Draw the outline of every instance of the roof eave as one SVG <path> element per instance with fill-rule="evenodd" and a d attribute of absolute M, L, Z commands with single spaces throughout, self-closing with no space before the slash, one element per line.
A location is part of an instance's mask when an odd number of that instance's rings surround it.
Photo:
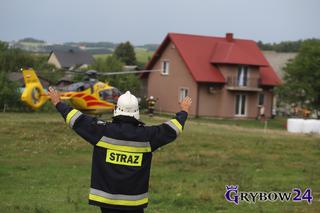
<path fill-rule="evenodd" d="M 201 80 L 196 80 L 197 83 L 211 83 L 220 84 L 224 84 L 227 82 L 223 81 L 215 81 Z"/>
<path fill-rule="evenodd" d="M 260 66 L 258 67 L 263 66 L 261 67 L 269 66 L 269 64 L 254 63 L 242 62 L 238 62 L 222 61 L 211 61 L 212 64 L 216 64 L 220 65 L 218 64 L 222 65 L 220 64 L 231 65 L 241 65 L 256 66 Z"/>
<path fill-rule="evenodd" d="M 145 69 L 147 70 L 151 68 L 156 62 L 157 60 L 161 55 L 165 48 L 168 44 L 170 40 L 169 35 L 170 34 L 168 34 L 163 41 L 156 51 L 153 55 L 150 61 L 146 64 Z"/>
<path fill-rule="evenodd" d="M 145 67 L 146 70 L 148 70 L 152 68 L 156 62 L 160 57 L 162 53 L 166 48 L 168 45 L 170 41 L 174 43 L 178 52 L 178 53 L 182 59 L 188 70 L 194 80 L 194 81 L 198 82 L 197 81 L 195 77 L 191 71 L 190 67 L 184 57 L 178 45 L 177 46 L 175 42 L 171 35 L 175 33 L 168 33 L 166 37 L 158 48 L 156 52 L 154 54 L 152 58 L 149 62 Z M 150 73 L 146 73 L 141 75 L 141 78 L 147 77 L 149 74 Z"/>

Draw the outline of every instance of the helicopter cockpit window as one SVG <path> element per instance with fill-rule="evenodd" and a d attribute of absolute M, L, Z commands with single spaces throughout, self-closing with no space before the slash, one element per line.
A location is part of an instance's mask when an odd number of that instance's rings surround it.
<path fill-rule="evenodd" d="M 113 89 L 108 89 L 100 91 L 99 93 L 100 99 L 101 99 L 108 102 L 115 104 L 116 104 L 118 99 L 121 94 L 119 90 L 116 88 L 111 88 Z"/>
<path fill-rule="evenodd" d="M 85 88 L 85 86 L 83 82 L 77 82 L 79 83 L 74 83 L 68 86 L 61 88 L 59 89 L 62 91 L 68 92 L 69 91 L 83 91 Z"/>
<path fill-rule="evenodd" d="M 99 92 L 100 99 L 101 99 L 108 102 L 114 103 L 114 102 L 112 94 L 112 90 L 110 89 L 105 89 L 107 90 L 103 90 Z"/>
<path fill-rule="evenodd" d="M 116 104 L 118 99 L 121 94 L 121 93 L 118 89 L 114 87 L 112 90 L 112 94 L 115 105 Z"/>

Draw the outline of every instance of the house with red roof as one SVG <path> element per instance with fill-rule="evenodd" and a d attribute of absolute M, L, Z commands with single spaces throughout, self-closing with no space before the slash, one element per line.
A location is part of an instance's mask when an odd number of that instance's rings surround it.
<path fill-rule="evenodd" d="M 251 40 L 234 38 L 232 33 L 227 33 L 225 37 L 218 37 L 173 33 L 169 33 L 165 38 L 145 68 L 151 70 L 162 70 L 159 72 L 146 73 L 142 76 L 147 79 L 147 86 L 148 96 L 158 97 L 157 110 L 163 112 L 175 112 L 179 110 L 179 102 L 186 96 L 190 96 L 193 100 L 193 104 L 190 111 L 190 115 L 201 116 L 209 116 L 231 118 L 256 118 L 261 111 L 261 107 L 264 107 L 265 116 L 270 117 L 272 113 L 273 97 L 273 89 L 282 82 L 257 46 L 255 41 Z"/>

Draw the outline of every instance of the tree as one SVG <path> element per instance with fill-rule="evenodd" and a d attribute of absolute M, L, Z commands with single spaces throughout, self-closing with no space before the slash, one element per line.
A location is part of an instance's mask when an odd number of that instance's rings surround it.
<path fill-rule="evenodd" d="M 17 49 L 9 49 L 7 43 L 3 42 L 0 41 L 0 107 L 4 109 L 9 106 L 11 107 L 9 108 L 16 107 L 20 104 L 20 102 L 17 83 L 9 81 L 8 80 L 8 73 L 13 71 L 17 71 L 22 67 L 19 67 L 19 64 L 23 64 L 30 63 L 32 60 L 22 53 L 22 51 Z"/>
<path fill-rule="evenodd" d="M 124 43 L 120 43 L 116 48 L 114 52 L 114 56 L 115 56 L 123 62 L 124 64 L 129 65 L 136 65 L 137 61 L 136 62 L 136 57 L 135 53 L 134 48 L 129 41 L 128 41 Z"/>
<path fill-rule="evenodd" d="M 28 53 L 20 49 L 16 48 L 9 48 L 7 44 L 3 42 L 0 41 L 0 70 L 2 70 L 6 72 L 14 72 L 18 71 L 22 68 L 29 67 L 31 67 L 37 70 L 42 71 L 48 70 L 52 71 L 53 67 L 53 66 L 48 64 L 47 61 L 47 56 L 36 55 L 34 54 Z"/>
<path fill-rule="evenodd" d="M 109 81 L 111 85 L 116 87 L 123 93 L 127 91 L 129 91 L 133 94 L 138 94 L 140 86 L 140 80 L 138 76 L 134 74 L 126 74 L 122 75 L 117 75 L 111 76 L 109 77 Z"/>
<path fill-rule="evenodd" d="M 288 63 L 285 68 L 285 74 L 284 78 L 285 84 L 279 88 L 279 92 L 280 98 L 290 103 L 296 104 L 300 106 L 315 110 L 320 110 L 320 40 L 310 39 L 312 40 L 307 40 L 302 43 L 298 54 L 295 59 Z"/>
<path fill-rule="evenodd" d="M 18 107 L 16 106 L 20 104 L 19 98 L 19 94 L 18 91 L 17 86 L 14 82 L 8 81 L 7 76 L 7 72 L 1 71 L 0 72 L 0 105 L 1 109 L 4 109 L 8 107 L 8 106 L 13 107 Z"/>
<path fill-rule="evenodd" d="M 139 91 L 140 81 L 138 76 L 134 74 L 120 74 L 122 75 L 99 76 L 99 80 L 107 82 L 111 85 L 118 88 L 121 92 L 124 92 L 128 90 L 135 94 Z M 115 56 L 110 56 L 105 59 L 97 59 L 93 65 L 88 68 L 93 69 L 103 73 L 103 72 L 107 73 L 108 72 L 118 72 L 123 70 L 123 63 Z"/>
<path fill-rule="evenodd" d="M 99 72 L 114 72 L 121 71 L 123 68 L 123 63 L 116 57 L 112 55 L 113 56 L 108 56 L 108 57 L 104 59 L 100 58 L 96 59 L 94 63 L 88 68 L 90 69 L 96 70 Z"/>
<path fill-rule="evenodd" d="M 0 42 L 0 108 L 5 108 L 3 107 L 9 106 L 12 110 L 12 108 L 19 109 L 23 109 L 23 106 L 20 100 L 19 88 L 17 83 L 8 80 L 8 76 L 10 72 L 15 72 L 20 71 L 21 68 L 30 67 L 40 71 L 41 75 L 46 77 L 48 79 L 53 80 L 54 78 L 52 70 L 52 66 L 47 64 L 47 57 L 39 56 L 34 55 L 21 50 L 16 48 L 9 48 L 5 42 Z"/>
<path fill-rule="evenodd" d="M 26 38 L 19 40 L 19 42 L 23 42 L 38 43 L 46 43 L 44 42 L 46 41 L 37 39 L 29 37 L 27 38 Z"/>
<path fill-rule="evenodd" d="M 262 50 L 273 50 L 273 45 L 269 43 L 263 43 L 262 41 L 258 41 L 257 43 L 258 47 Z"/>
<path fill-rule="evenodd" d="M 298 52 L 300 47 L 303 42 L 303 40 L 299 40 L 297 41 L 283 41 L 279 43 L 263 43 L 262 41 L 258 41 L 257 43 L 258 47 L 262 50 L 272 50 L 278 52 Z"/>

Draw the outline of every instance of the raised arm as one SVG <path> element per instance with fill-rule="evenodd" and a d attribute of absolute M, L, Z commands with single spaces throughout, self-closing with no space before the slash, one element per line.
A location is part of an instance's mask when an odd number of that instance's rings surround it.
<path fill-rule="evenodd" d="M 101 126 L 97 124 L 97 119 L 93 117 L 86 115 L 82 113 L 78 110 L 73 108 L 65 103 L 61 102 L 60 96 L 59 92 L 54 89 L 50 86 L 48 94 L 50 96 L 52 104 L 53 104 L 60 113 L 65 120 L 68 125 L 79 135 L 83 138 L 90 143 L 94 145 L 99 141 L 102 136 L 102 128 Z"/>
<path fill-rule="evenodd" d="M 179 134 L 181 134 L 184 128 L 185 123 L 188 116 L 188 113 L 192 102 L 190 97 L 186 97 L 180 104 L 181 111 L 175 114 L 177 115 L 172 119 L 160 125 L 150 127 L 151 129 L 151 136 L 152 140 L 149 142 L 151 142 L 151 146 L 153 151 L 160 147 L 165 145 L 175 140 Z"/>

